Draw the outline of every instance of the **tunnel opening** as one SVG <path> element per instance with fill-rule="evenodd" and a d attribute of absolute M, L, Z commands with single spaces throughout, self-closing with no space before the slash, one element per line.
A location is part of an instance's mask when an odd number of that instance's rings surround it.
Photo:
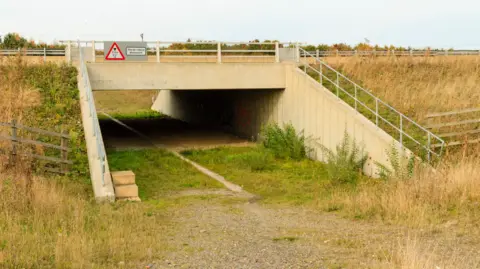
<path fill-rule="evenodd" d="M 100 124 L 104 141 L 106 148 L 148 148 L 155 145 L 176 150 L 194 148 L 206 148 L 222 146 L 241 146 L 256 141 L 263 125 L 273 118 L 274 108 L 282 91 L 278 89 L 263 89 L 261 90 L 163 90 L 153 95 L 147 95 L 142 99 L 150 98 L 150 107 L 153 102 L 153 109 L 161 113 L 154 116 L 128 113 L 122 116 L 118 108 L 114 117 L 120 117 L 121 122 L 145 135 L 149 140 L 143 138 L 134 132 L 107 117 L 101 117 Z M 138 100 L 139 91 L 129 91 L 131 95 L 121 91 L 123 98 Z M 102 92 L 103 96 L 111 94 L 111 98 L 102 98 L 111 102 L 115 99 L 115 93 L 107 92 Z M 145 99 L 140 101 L 143 105 L 139 110 L 145 109 L 148 103 Z M 97 104 L 97 109 L 102 112 L 102 104 Z"/>

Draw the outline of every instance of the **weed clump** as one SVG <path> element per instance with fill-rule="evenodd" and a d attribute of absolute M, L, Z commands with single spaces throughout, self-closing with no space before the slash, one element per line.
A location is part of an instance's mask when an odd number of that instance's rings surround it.
<path fill-rule="evenodd" d="M 263 146 L 273 154 L 275 158 L 283 159 L 287 159 L 300 160 L 306 158 L 309 150 L 305 145 L 306 139 L 302 131 L 297 133 L 295 129 L 292 124 L 286 124 L 282 129 L 278 124 L 274 123 L 268 125 L 264 127 L 261 134 L 263 141 Z"/>
<path fill-rule="evenodd" d="M 364 152 L 362 148 L 356 143 L 355 139 L 351 139 L 349 135 L 345 131 L 344 137 L 341 142 L 341 143 L 336 146 L 336 152 L 333 151 L 322 145 L 321 146 L 322 151 L 326 154 L 327 160 L 327 170 L 329 178 L 335 183 L 351 183 L 356 184 L 360 176 L 361 176 L 363 167 L 368 158 L 368 154 Z"/>

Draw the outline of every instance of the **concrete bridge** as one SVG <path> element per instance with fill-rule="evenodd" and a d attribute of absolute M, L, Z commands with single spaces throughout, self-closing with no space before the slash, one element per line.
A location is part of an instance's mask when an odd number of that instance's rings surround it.
<path fill-rule="evenodd" d="M 227 121 L 236 135 L 257 139 L 262 126 L 270 122 L 276 122 L 280 124 L 291 123 L 298 131 L 302 130 L 306 136 L 312 138 L 307 145 L 313 149 L 310 158 L 325 161 L 320 144 L 334 151 L 346 132 L 363 146 L 370 156 L 363 170 L 366 174 L 375 177 L 379 175 L 376 163 L 389 164 L 387 151 L 393 146 L 408 155 L 417 150 L 429 161 L 441 155 L 432 148 L 432 144 L 444 143 L 441 139 L 379 99 L 329 66 L 320 59 L 294 45 L 283 45 L 279 43 L 261 43 L 265 49 L 254 50 L 224 49 L 219 42 L 215 49 L 196 51 L 183 49 L 177 52 L 162 48 L 160 42 L 153 42 L 145 61 L 106 61 L 97 48 L 100 42 L 82 43 L 68 43 L 67 60 L 79 64 L 79 86 L 81 94 L 83 118 L 90 164 L 91 176 L 96 198 L 100 200 L 113 200 L 114 196 L 110 173 L 91 91 L 128 90 L 160 90 L 151 109 L 181 120 L 194 123 L 206 123 Z"/>

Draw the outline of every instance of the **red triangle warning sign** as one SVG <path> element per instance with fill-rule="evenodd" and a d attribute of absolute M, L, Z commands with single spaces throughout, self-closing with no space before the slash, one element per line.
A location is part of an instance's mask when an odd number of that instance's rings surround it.
<path fill-rule="evenodd" d="M 125 60 L 125 57 L 121 50 L 116 42 L 114 42 L 110 48 L 105 58 L 107 60 Z"/>

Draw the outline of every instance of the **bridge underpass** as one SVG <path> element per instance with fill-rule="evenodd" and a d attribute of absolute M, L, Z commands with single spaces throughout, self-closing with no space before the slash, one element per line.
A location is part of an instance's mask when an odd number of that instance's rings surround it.
<path fill-rule="evenodd" d="M 256 139 L 262 125 L 273 111 L 273 107 L 266 107 L 262 115 L 267 118 L 263 119 L 256 117 L 252 114 L 252 104 L 267 99 L 275 100 L 279 98 L 282 90 L 274 89 L 267 90 L 195 90 L 171 91 L 172 101 L 171 107 L 175 107 L 176 113 L 169 113 L 169 117 L 139 118 L 122 118 L 122 122 L 150 138 L 157 145 L 161 145 L 174 150 L 193 148 L 206 148 L 225 145 L 244 145 Z M 100 123 L 102 134 L 106 148 L 124 149 L 129 148 L 145 148 L 152 147 L 151 143 L 143 139 L 139 139 L 138 135 L 130 131 L 112 120 L 102 119 Z M 124 91 L 132 96 L 139 91 Z M 108 95 L 108 91 L 102 93 L 104 99 Z"/>
<path fill-rule="evenodd" d="M 195 130 L 217 130 L 255 141 L 263 124 L 275 122 L 281 125 L 289 122 L 299 131 L 303 131 L 306 137 L 310 137 L 306 144 L 312 149 L 311 158 L 323 161 L 327 159 L 320 148 L 325 147 L 334 151 L 347 133 L 363 146 L 369 157 L 364 167 L 364 173 L 371 176 L 378 176 L 378 168 L 376 162 L 388 165 L 388 152 L 393 146 L 408 154 L 412 153 L 402 143 L 409 138 L 426 150 L 428 158 L 437 153 L 430 149 L 431 142 L 436 136 L 389 106 L 318 59 L 304 51 L 302 56 L 298 47 L 284 53 L 295 57 L 284 59 L 277 47 L 275 61 L 271 63 L 221 63 L 219 54 L 217 63 L 125 62 L 108 62 L 88 63 L 82 72 L 84 80 L 93 91 L 128 90 L 160 90 L 153 103 L 152 109 L 186 123 L 164 121 L 164 126 L 170 126 L 170 130 L 156 130 L 158 125 L 150 129 L 149 124 L 138 124 L 139 128 L 145 128 L 146 133 L 157 134 L 160 140 L 173 135 L 176 131 Z M 400 120 L 392 124 L 379 109 L 379 103 L 386 107 Z M 357 90 L 372 97 L 374 107 L 357 95 Z M 404 126 L 419 126 L 419 131 L 408 134 Z M 346 83 L 355 88 L 355 93 L 347 91 Z M 428 138 L 428 141 L 416 140 L 411 136 Z M 317 72 L 321 77 L 313 78 L 309 72 Z M 380 123 L 386 123 L 393 127 L 384 128 Z M 108 162 L 105 160 L 105 171 L 108 172 Z M 331 78 L 332 73 L 336 77 L 336 81 Z M 86 126 L 86 136 L 90 135 Z M 99 153 L 102 148 L 97 146 Z"/>

